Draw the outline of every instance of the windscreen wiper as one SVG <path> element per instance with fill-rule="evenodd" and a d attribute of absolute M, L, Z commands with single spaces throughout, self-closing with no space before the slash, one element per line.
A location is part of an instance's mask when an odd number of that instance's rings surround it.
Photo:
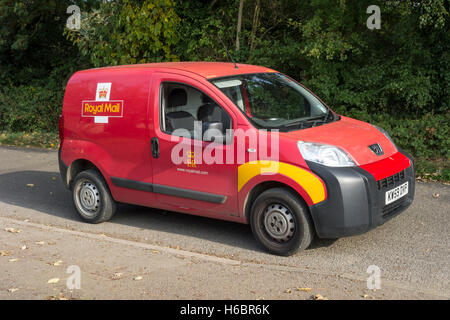
<path fill-rule="evenodd" d="M 312 126 L 313 127 L 317 125 L 317 124 L 321 122 L 326 123 L 329 121 L 329 117 L 330 115 L 332 116 L 331 120 L 334 119 L 334 114 L 330 111 L 332 110 L 328 108 L 326 114 L 318 117 L 312 118 L 315 120 Z M 312 120 L 311 118 L 310 120 Z M 321 121 L 318 121 L 319 120 Z"/>
<path fill-rule="evenodd" d="M 328 120 L 329 114 L 332 114 L 329 108 L 327 112 L 325 115 L 322 115 L 309 118 L 303 119 L 286 124 L 279 126 L 274 127 L 271 129 L 285 129 L 294 126 L 298 126 L 297 129 L 303 129 L 308 123 L 308 127 L 313 127 L 317 125 L 317 123 L 322 122 L 327 122 Z M 312 124 L 309 123 L 313 122 L 312 123 Z"/>

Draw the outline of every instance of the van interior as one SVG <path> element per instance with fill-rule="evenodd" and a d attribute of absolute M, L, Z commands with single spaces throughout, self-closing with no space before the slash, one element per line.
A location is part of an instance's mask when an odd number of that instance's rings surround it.
<path fill-rule="evenodd" d="M 231 120 L 229 115 L 217 103 L 204 93 L 192 87 L 176 83 L 163 83 L 161 89 L 161 114 L 164 115 L 161 119 L 161 126 L 163 131 L 171 134 L 178 129 L 183 129 L 188 131 L 192 138 L 194 131 L 194 121 L 201 121 L 201 124 L 208 123 L 221 123 L 224 135 L 226 129 L 231 129 Z"/>

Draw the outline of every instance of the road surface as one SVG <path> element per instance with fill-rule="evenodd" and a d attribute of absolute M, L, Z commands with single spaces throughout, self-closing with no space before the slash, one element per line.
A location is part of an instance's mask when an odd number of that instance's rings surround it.
<path fill-rule="evenodd" d="M 281 257 L 267 254 L 258 247 L 248 226 L 204 218 L 122 204 L 111 221 L 96 226 L 82 222 L 72 206 L 70 192 L 65 189 L 59 176 L 56 151 L 0 147 L 0 299 L 309 299 L 318 294 L 329 299 L 450 299 L 450 221 L 450 186 L 438 183 L 417 183 L 415 202 L 407 211 L 367 234 L 336 240 L 316 240 L 309 249 L 290 257 Z M 373 265 L 380 270 L 381 289 L 367 289 L 368 268 Z"/>

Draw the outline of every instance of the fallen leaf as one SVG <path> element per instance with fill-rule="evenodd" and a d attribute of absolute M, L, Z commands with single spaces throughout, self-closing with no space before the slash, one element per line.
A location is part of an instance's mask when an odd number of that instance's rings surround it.
<path fill-rule="evenodd" d="M 55 181 L 56 179 L 56 177 L 52 177 L 52 180 Z"/>
<path fill-rule="evenodd" d="M 291 293 L 292 292 L 291 289 L 288 289 L 283 292 L 285 293 Z"/>
<path fill-rule="evenodd" d="M 11 233 L 18 233 L 22 232 L 22 230 L 13 228 L 5 228 L 4 230 Z"/>
<path fill-rule="evenodd" d="M 119 280 L 123 274 L 124 273 L 114 273 L 111 278 L 111 280 Z"/>
<path fill-rule="evenodd" d="M 51 264 L 54 266 L 58 266 L 62 264 L 60 263 L 64 262 L 60 260 L 58 261 L 57 261 Z"/>
<path fill-rule="evenodd" d="M 18 288 L 10 288 L 9 287 L 8 292 L 13 293 L 19 290 Z"/>
<path fill-rule="evenodd" d="M 133 279 L 137 281 L 144 279 L 143 278 L 142 276 L 138 276 Z"/>
<path fill-rule="evenodd" d="M 1 252 L 0 250 L 0 256 L 9 256 L 10 254 L 10 252 L 6 250 L 2 250 Z"/>
<path fill-rule="evenodd" d="M 60 279 L 58 278 L 53 278 L 47 281 L 49 282 L 46 283 L 50 284 L 54 284 L 58 283 Z"/>
<path fill-rule="evenodd" d="M 313 299 L 316 300 L 327 300 L 329 299 L 325 297 L 320 294 L 315 294 L 317 295 L 313 296 Z"/>
<path fill-rule="evenodd" d="M 439 198 L 440 196 L 440 194 L 438 193 L 434 193 L 433 196 L 435 198 Z"/>
<path fill-rule="evenodd" d="M 16 262 L 20 259 L 16 258 L 12 258 L 14 259 L 9 259 L 9 262 Z"/>
<path fill-rule="evenodd" d="M 303 287 L 305 288 L 301 287 L 303 288 L 297 288 L 297 291 L 308 292 L 309 292 L 313 289 L 305 287 Z"/>
<path fill-rule="evenodd" d="M 49 242 L 46 244 L 51 245 L 56 245 L 56 242 Z"/>
<path fill-rule="evenodd" d="M 27 184 L 27 187 L 34 187 L 34 184 Z"/>
<path fill-rule="evenodd" d="M 43 241 L 37 241 L 39 242 L 35 242 L 35 244 L 39 245 L 43 245 L 46 243 Z"/>
<path fill-rule="evenodd" d="M 65 297 L 62 293 L 57 294 L 59 295 L 55 295 L 46 297 L 47 300 L 72 300 L 72 298 Z"/>
<path fill-rule="evenodd" d="M 153 250 L 153 253 L 159 253 L 159 251 L 157 250 Z"/>
<path fill-rule="evenodd" d="M 368 296 L 370 295 L 364 294 L 363 298 L 367 298 L 366 299 L 370 297 Z"/>

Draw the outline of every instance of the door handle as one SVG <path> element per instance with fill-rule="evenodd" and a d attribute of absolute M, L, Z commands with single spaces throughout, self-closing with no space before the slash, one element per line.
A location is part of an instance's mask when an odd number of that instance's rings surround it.
<path fill-rule="evenodd" d="M 151 148 L 152 156 L 155 158 L 159 158 L 159 142 L 157 137 L 153 137 L 152 139 L 151 137 Z"/>

